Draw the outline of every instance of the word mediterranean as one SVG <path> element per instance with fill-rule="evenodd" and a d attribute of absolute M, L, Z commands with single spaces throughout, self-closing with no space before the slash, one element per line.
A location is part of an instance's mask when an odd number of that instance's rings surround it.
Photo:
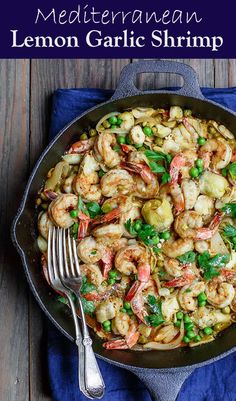
<path fill-rule="evenodd" d="M 133 30 L 130 31 L 126 29 L 122 31 L 120 35 L 116 36 L 103 36 L 102 30 L 91 30 L 86 34 L 84 38 L 76 36 L 27 36 L 23 38 L 19 35 L 18 30 L 11 30 L 12 36 L 12 47 L 15 48 L 29 47 L 27 48 L 60 48 L 64 47 L 73 48 L 78 48 L 85 44 L 92 48 L 136 48 L 134 47 L 140 48 L 146 46 L 148 39 L 152 47 L 157 48 L 181 48 L 185 47 L 190 48 L 209 48 L 215 53 L 223 44 L 223 38 L 220 36 L 192 36 L 191 32 L 188 30 L 184 36 L 171 36 L 168 29 L 162 30 L 153 30 L 150 35 L 150 37 L 136 35 Z"/>

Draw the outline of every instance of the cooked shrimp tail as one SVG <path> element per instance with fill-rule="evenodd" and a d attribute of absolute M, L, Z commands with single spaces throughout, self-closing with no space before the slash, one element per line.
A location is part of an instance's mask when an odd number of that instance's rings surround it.
<path fill-rule="evenodd" d="M 106 223 L 111 222 L 111 221 L 116 219 L 120 217 L 121 213 L 121 211 L 119 207 L 118 207 L 100 217 L 95 218 L 92 222 L 92 225 L 94 225 Z"/>
<path fill-rule="evenodd" d="M 86 140 L 83 140 L 73 143 L 69 149 L 67 153 L 71 154 L 72 153 L 83 153 L 91 149 L 93 146 L 95 140 L 94 138 L 90 138 Z"/>
<path fill-rule="evenodd" d="M 171 184 L 174 184 L 178 182 L 179 174 L 180 174 L 180 170 L 185 164 L 185 159 L 183 155 L 184 154 L 179 153 L 175 155 L 171 162 L 170 167 L 170 172 Z"/>
<path fill-rule="evenodd" d="M 177 278 L 172 280 L 165 283 L 165 287 L 182 287 L 186 285 L 191 284 L 195 277 L 192 273 L 186 272 L 179 278 Z"/>

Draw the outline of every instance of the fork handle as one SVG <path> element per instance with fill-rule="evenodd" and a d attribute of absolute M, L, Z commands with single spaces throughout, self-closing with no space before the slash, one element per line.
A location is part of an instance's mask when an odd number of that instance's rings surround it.
<path fill-rule="evenodd" d="M 92 346 L 92 339 L 90 338 L 85 317 L 80 296 L 80 294 L 76 293 L 80 309 L 82 324 L 82 330 L 84 350 L 84 363 L 85 385 L 86 389 L 90 396 L 98 399 L 102 398 L 104 394 L 105 386 L 94 352 Z"/>

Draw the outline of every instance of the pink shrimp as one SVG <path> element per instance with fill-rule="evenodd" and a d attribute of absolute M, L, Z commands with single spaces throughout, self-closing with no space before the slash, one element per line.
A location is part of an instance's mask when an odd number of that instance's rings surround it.
<path fill-rule="evenodd" d="M 139 338 L 140 334 L 137 330 L 137 325 L 131 320 L 130 326 L 128 332 L 125 337 L 124 339 L 112 340 L 104 343 L 103 346 L 104 348 L 109 349 L 131 349 L 137 342 Z"/>
<path fill-rule="evenodd" d="M 151 171 L 150 167 L 145 164 L 140 163 L 126 162 L 121 162 L 121 167 L 131 172 L 133 172 L 140 175 L 144 182 L 148 184 L 149 184 L 154 180 L 152 179 L 156 179 L 155 174 Z"/>
<path fill-rule="evenodd" d="M 171 184 L 175 184 L 179 182 L 178 181 L 180 173 L 181 168 L 185 165 L 186 161 L 183 155 L 184 154 L 179 153 L 175 155 L 171 162 L 170 167 L 170 172 Z"/>
<path fill-rule="evenodd" d="M 108 274 L 109 272 L 112 268 L 114 258 L 114 254 L 112 250 L 111 249 L 107 247 L 103 253 L 101 260 L 101 261 L 103 268 L 103 276 L 106 280 L 108 278 Z"/>
<path fill-rule="evenodd" d="M 93 227 L 94 225 L 106 223 L 111 221 L 120 217 L 121 213 L 121 211 L 119 207 L 117 207 L 104 215 L 93 219 L 92 223 Z"/>
<path fill-rule="evenodd" d="M 137 292 L 130 302 L 133 313 L 144 323 L 146 324 L 146 322 L 145 318 L 148 314 L 144 306 L 144 300 L 143 296 L 141 292 Z"/>
<path fill-rule="evenodd" d="M 177 213 L 178 214 L 185 210 L 185 202 L 183 193 L 181 188 L 179 184 L 178 183 L 174 183 L 172 184 L 165 184 L 161 186 L 160 191 L 160 195 L 163 196 L 170 195 L 176 211 Z"/>
<path fill-rule="evenodd" d="M 181 276 L 182 277 L 176 278 L 165 283 L 165 287 L 183 287 L 183 286 L 191 284 L 195 277 L 195 275 L 187 271 Z"/>
<path fill-rule="evenodd" d="M 71 154 L 72 153 L 83 153 L 91 149 L 93 146 L 95 139 L 96 138 L 88 138 L 90 139 L 82 140 L 81 140 L 72 144 L 67 153 Z"/>
<path fill-rule="evenodd" d="M 196 233 L 195 240 L 207 240 L 212 238 L 216 231 L 224 215 L 224 213 L 220 212 L 216 212 L 209 226 L 208 227 L 204 227 L 197 229 Z"/>
<path fill-rule="evenodd" d="M 77 239 L 80 240 L 84 238 L 86 236 L 88 228 L 90 221 L 90 217 L 88 216 L 80 210 L 78 215 L 79 221 L 80 219 L 79 225 Z"/>

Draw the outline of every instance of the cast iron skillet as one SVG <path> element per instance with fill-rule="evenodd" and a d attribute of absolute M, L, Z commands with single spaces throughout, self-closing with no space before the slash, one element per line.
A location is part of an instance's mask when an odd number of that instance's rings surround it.
<path fill-rule="evenodd" d="M 35 215 L 35 197 L 49 169 L 59 161 L 65 149 L 69 144 L 78 139 L 78 134 L 89 125 L 94 125 L 104 115 L 113 111 L 122 111 L 128 108 L 140 106 L 166 107 L 174 105 L 192 109 L 195 114 L 207 119 L 215 119 L 226 125 L 232 132 L 236 132 L 236 114 L 225 108 L 204 98 L 200 90 L 196 74 L 192 68 L 182 63 L 163 61 L 142 61 L 126 66 L 122 71 L 117 89 L 110 100 L 89 110 L 68 124 L 46 148 L 36 165 L 30 177 L 17 215 L 13 223 L 12 232 L 13 241 L 21 257 L 29 284 L 33 293 L 42 309 L 59 330 L 72 341 L 74 333 L 72 319 L 69 317 L 65 306 L 55 300 L 41 274 L 40 261 L 40 254 L 36 244 Z M 97 356 L 109 362 L 132 371 L 142 379 L 149 389 L 155 400 L 174 401 L 183 382 L 195 368 L 212 362 L 236 350 L 236 326 L 231 326 L 220 335 L 214 342 L 194 348 L 184 348 L 168 351 L 146 351 L 138 352 L 127 350 L 120 351 L 116 350 L 111 351 L 103 349 L 101 340 L 91 331 L 95 351 Z M 156 91 L 142 92 L 135 87 L 134 80 L 137 74 L 146 72 L 159 73 L 163 72 L 180 74 L 184 80 L 184 86 L 175 92 L 169 91 Z"/>

